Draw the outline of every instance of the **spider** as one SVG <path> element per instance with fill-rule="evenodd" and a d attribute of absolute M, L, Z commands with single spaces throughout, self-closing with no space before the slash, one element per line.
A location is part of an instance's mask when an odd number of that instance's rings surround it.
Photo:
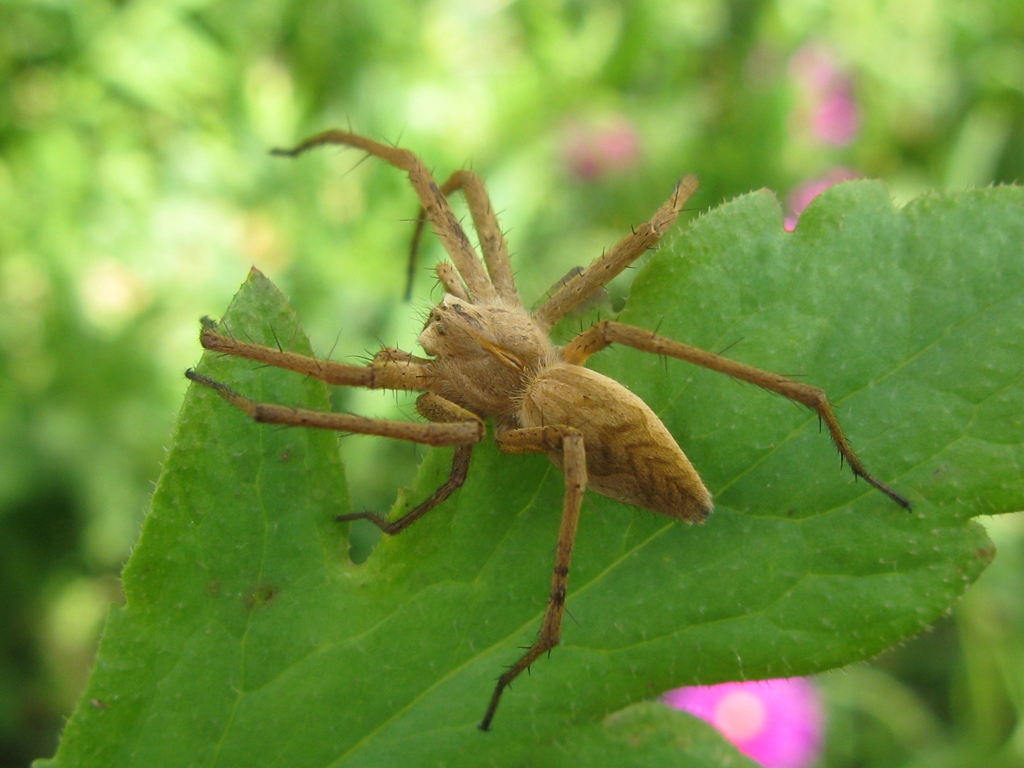
<path fill-rule="evenodd" d="M 318 428 L 373 435 L 454 448 L 450 476 L 427 499 L 394 521 L 370 511 L 336 516 L 339 521 L 367 520 L 387 535 L 399 534 L 449 497 L 465 482 L 474 446 L 486 437 L 485 420 L 491 420 L 498 450 L 512 454 L 543 453 L 564 472 L 564 494 L 549 597 L 536 641 L 499 677 L 479 727 L 489 731 L 503 693 L 516 678 L 560 642 L 572 549 L 585 490 L 687 523 L 702 522 L 712 510 L 712 497 L 692 464 L 654 412 L 625 386 L 583 366 L 589 357 L 614 343 L 696 364 L 775 392 L 816 411 L 852 472 L 905 508 L 911 507 L 904 497 L 868 473 L 849 445 L 823 390 L 655 334 L 648 330 L 609 320 L 599 321 L 559 347 L 547 335 L 556 322 L 583 303 L 661 239 L 697 187 L 695 176 L 685 176 L 650 220 L 635 229 L 586 268 L 570 275 L 536 311 L 526 311 L 513 277 L 506 243 L 480 176 L 458 169 L 439 187 L 423 162 L 413 152 L 335 129 L 314 135 L 291 149 L 273 151 L 293 158 L 317 146 L 333 144 L 357 148 L 407 172 L 421 205 L 421 218 L 431 223 L 452 262 L 439 262 L 435 270 L 446 295 L 430 311 L 418 340 L 427 357 L 418 356 L 393 348 L 382 348 L 365 367 L 333 362 L 238 340 L 220 332 L 216 323 L 205 317 L 200 338 L 203 348 L 309 375 L 332 385 L 422 392 L 415 405 L 426 424 L 370 418 L 344 413 L 322 412 L 258 402 L 190 369 L 188 379 L 214 389 L 220 396 L 258 422 Z M 449 205 L 448 195 L 463 193 L 480 241 L 482 262 Z"/>

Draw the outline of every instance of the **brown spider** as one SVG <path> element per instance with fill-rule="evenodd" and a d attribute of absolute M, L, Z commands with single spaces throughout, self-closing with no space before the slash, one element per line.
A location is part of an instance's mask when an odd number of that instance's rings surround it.
<path fill-rule="evenodd" d="M 559 643 L 572 549 L 584 491 L 589 488 L 609 498 L 686 522 L 702 522 L 712 510 L 712 497 L 693 466 L 653 410 L 624 386 L 583 366 L 589 356 L 615 343 L 693 363 L 770 390 L 813 409 L 828 429 L 840 453 L 854 473 L 904 507 L 910 506 L 906 499 L 868 473 L 850 447 L 822 390 L 659 336 L 647 330 L 608 320 L 598 322 L 559 348 L 547 336 L 553 325 L 613 279 L 662 237 L 698 185 L 695 176 L 686 176 L 654 216 L 583 270 L 570 277 L 535 312 L 527 312 L 515 286 L 506 244 L 480 177 L 459 169 L 439 188 L 423 162 L 411 152 L 346 132 L 327 130 L 280 154 L 295 156 L 322 144 L 338 144 L 359 148 L 407 172 L 424 210 L 452 261 L 439 263 L 435 270 L 447 294 L 430 312 L 418 341 L 429 357 L 420 357 L 392 348 L 381 349 L 368 366 L 345 365 L 237 340 L 219 333 L 215 321 L 204 319 L 200 342 L 204 348 L 309 375 L 333 385 L 422 392 L 415 407 L 428 423 L 411 423 L 259 403 L 189 369 L 187 377 L 210 388 L 257 421 L 390 437 L 433 446 L 455 446 L 450 476 L 429 498 L 395 521 L 372 512 L 340 515 L 338 521 L 368 520 L 387 534 L 398 534 L 447 498 L 466 480 L 473 446 L 485 437 L 485 419 L 492 419 L 497 447 L 507 453 L 543 453 L 565 473 L 565 491 L 549 599 L 536 642 L 499 678 L 479 728 L 488 731 L 504 690 L 538 658 Z M 463 193 L 480 240 L 482 264 L 446 199 L 457 190 Z"/>

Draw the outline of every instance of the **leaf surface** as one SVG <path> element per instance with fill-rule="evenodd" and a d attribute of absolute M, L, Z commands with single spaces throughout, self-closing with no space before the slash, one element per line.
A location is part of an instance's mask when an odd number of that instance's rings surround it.
<path fill-rule="evenodd" d="M 637 765 L 675 744 L 685 765 L 748 764 L 705 725 L 645 701 L 679 685 L 808 674 L 864 659 L 917 633 L 943 614 L 993 557 L 992 546 L 973 516 L 1023 509 L 1024 356 L 1024 195 L 1013 187 L 925 197 L 897 211 L 880 183 L 854 182 L 827 191 L 805 211 L 795 232 L 784 232 L 777 200 L 765 192 L 744 196 L 702 217 L 672 237 L 638 274 L 621 320 L 825 388 L 850 439 L 869 470 L 911 498 L 912 514 L 849 475 L 814 415 L 780 397 L 683 363 L 624 349 L 606 350 L 593 366 L 629 385 L 661 415 L 715 495 L 716 510 L 705 525 L 690 527 L 588 493 L 577 537 L 562 645 L 511 686 L 488 735 L 476 730 L 497 675 L 533 640 L 545 606 L 562 496 L 562 475 L 541 456 L 501 456 L 489 440 L 476 449 L 468 482 L 454 497 L 397 538 L 385 539 L 362 567 L 347 562 L 345 528 L 332 520 L 348 506 L 333 434 L 255 425 L 207 389 L 190 389 L 149 517 L 124 575 L 127 605 L 112 611 L 91 680 L 51 765 L 561 765 L 567 755 L 620 755 Z M 309 351 L 293 313 L 267 280 L 254 271 L 224 318 L 235 335 Z M 324 385 L 279 371 L 207 354 L 201 370 L 257 399 L 326 409 Z M 446 475 L 450 451 L 430 452 L 402 508 L 428 495 Z"/>

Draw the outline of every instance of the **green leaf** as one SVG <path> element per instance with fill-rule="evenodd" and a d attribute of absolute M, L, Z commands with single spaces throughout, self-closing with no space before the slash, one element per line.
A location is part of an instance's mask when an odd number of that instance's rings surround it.
<path fill-rule="evenodd" d="M 855 449 L 871 471 L 912 499 L 910 515 L 863 482 L 855 484 L 812 414 L 780 398 L 684 363 L 617 348 L 594 364 L 629 385 L 663 417 L 716 496 L 716 511 L 704 526 L 689 527 L 588 493 L 576 542 L 563 644 L 506 693 L 490 734 L 476 730 L 497 675 L 534 639 L 545 606 L 562 496 L 562 475 L 541 456 L 501 456 L 488 440 L 476 450 L 468 482 L 452 499 L 396 538 L 385 539 L 362 567 L 347 562 L 345 529 L 332 521 L 347 505 L 334 434 L 255 425 L 203 387 L 190 389 L 144 531 L 124 573 L 127 605 L 111 613 L 91 680 L 51 765 L 559 765 L 567 754 L 616 756 L 617 764 L 646 764 L 645 751 L 621 749 L 630 740 L 664 752 L 675 742 L 685 765 L 741 764 L 742 759 L 706 727 L 654 704 L 636 706 L 675 686 L 813 673 L 863 659 L 919 632 L 945 612 L 992 558 L 992 545 L 972 517 L 1022 509 L 1024 292 L 1024 194 L 1009 188 L 925 197 L 896 211 L 881 184 L 860 181 L 830 189 L 806 210 L 795 233 L 784 232 L 778 203 L 766 192 L 741 197 L 685 227 L 638 273 L 623 320 L 826 388 Z M 267 280 L 253 272 L 224 318 L 236 336 L 308 350 L 294 316 Z M 326 389 L 317 382 L 239 360 L 205 356 L 201 370 L 255 398 L 325 409 Z M 402 508 L 429 494 L 447 471 L 450 451 L 433 451 Z"/>
<path fill-rule="evenodd" d="M 666 766 L 716 766 L 720 768 L 756 768 L 759 764 L 739 755 L 735 749 L 721 738 L 711 725 L 653 701 L 633 704 L 601 721 L 568 730 L 565 735 L 532 751 L 526 765 L 573 768 L 580 766 L 623 766 L 659 768 Z"/>

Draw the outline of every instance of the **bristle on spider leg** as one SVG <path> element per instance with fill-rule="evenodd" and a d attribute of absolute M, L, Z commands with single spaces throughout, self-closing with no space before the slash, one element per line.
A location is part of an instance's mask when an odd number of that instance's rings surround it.
<path fill-rule="evenodd" d="M 340 336 L 342 335 L 342 330 L 339 330 L 335 340 L 326 358 L 329 361 L 332 357 L 340 340 Z"/>
<path fill-rule="evenodd" d="M 244 333 L 245 338 L 251 343 L 255 345 L 259 345 L 259 341 L 258 343 L 247 330 Z"/>
<path fill-rule="evenodd" d="M 741 342 L 745 337 L 740 337 L 735 341 L 731 343 L 726 347 L 717 353 L 719 356 L 723 356 L 731 349 Z"/>
<path fill-rule="evenodd" d="M 283 353 L 283 349 L 279 339 L 276 333 L 276 330 L 273 325 L 270 325 L 270 330 L 273 337 L 276 345 L 278 349 L 278 351 Z"/>
<path fill-rule="evenodd" d="M 567 607 L 564 607 L 565 614 L 569 616 L 578 627 L 582 626 L 573 614 L 569 611 Z"/>

